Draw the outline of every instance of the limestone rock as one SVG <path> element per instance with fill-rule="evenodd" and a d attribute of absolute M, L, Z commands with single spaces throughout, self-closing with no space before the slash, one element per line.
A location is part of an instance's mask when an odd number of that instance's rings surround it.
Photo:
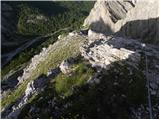
<path fill-rule="evenodd" d="M 89 15 L 85 20 L 84 22 L 84 26 L 90 26 L 91 29 L 99 33 L 103 33 L 107 35 L 113 34 L 115 33 L 119 36 L 124 36 L 134 38 L 140 38 L 144 41 L 146 42 L 150 42 L 154 43 L 158 41 L 158 16 L 159 18 L 158 11 L 158 0 L 153 0 L 149 1 L 145 0 L 140 1 L 142 0 L 130 1 L 132 0 L 124 1 L 120 0 L 116 1 L 104 0 L 98 0 L 95 4 Z"/>
<path fill-rule="evenodd" d="M 106 36 L 105 35 L 101 33 L 97 33 L 94 31 L 90 29 L 88 31 L 88 35 L 89 43 L 91 40 L 91 42 L 97 39 L 106 39 Z"/>
<path fill-rule="evenodd" d="M 119 37 L 115 37 L 111 38 L 108 37 L 108 39 L 102 40 L 104 39 L 100 40 L 99 39 L 94 41 L 94 42 L 86 44 L 80 48 L 81 54 L 84 58 L 88 59 L 90 63 L 91 63 L 93 67 L 100 68 L 109 69 L 112 64 L 116 62 L 123 65 L 125 63 L 135 67 L 137 66 L 140 59 L 140 55 L 139 53 L 134 51 L 134 47 L 133 46 L 137 44 L 137 41 L 133 40 L 127 40 Z M 122 62 L 125 61 L 124 63 Z"/>
<path fill-rule="evenodd" d="M 71 32 L 70 31 L 69 36 L 71 36 L 77 35 L 79 34 L 75 31 Z"/>
<path fill-rule="evenodd" d="M 70 74 L 72 72 L 71 63 L 70 64 L 69 60 L 63 60 L 59 67 L 62 73 L 66 74 Z"/>

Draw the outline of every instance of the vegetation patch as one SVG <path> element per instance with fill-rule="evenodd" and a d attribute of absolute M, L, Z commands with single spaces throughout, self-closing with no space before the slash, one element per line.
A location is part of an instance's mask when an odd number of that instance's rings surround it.
<path fill-rule="evenodd" d="M 48 71 L 57 67 L 63 60 L 71 57 L 75 58 L 76 57 L 80 54 L 79 48 L 82 43 L 86 41 L 86 39 L 84 37 L 80 36 L 68 36 L 60 40 L 53 44 L 52 49 L 49 53 L 50 54 L 46 57 L 45 61 L 40 62 L 38 66 L 37 66 L 35 70 L 33 70 L 31 75 L 30 75 L 29 79 L 27 79 L 25 83 L 21 84 L 20 86 L 10 93 L 10 95 L 3 99 L 2 100 L 2 108 L 8 105 L 13 102 L 21 96 L 25 91 L 25 89 L 27 85 L 30 81 L 34 80 L 39 77 L 39 76 L 43 74 L 47 74 Z"/>
<path fill-rule="evenodd" d="M 80 86 L 85 84 L 87 80 L 88 80 L 92 77 L 94 72 L 93 69 L 89 68 L 83 63 L 79 63 L 78 65 L 73 66 L 73 70 L 74 68 L 75 70 L 72 74 L 71 76 L 63 74 L 64 73 L 59 74 L 55 79 L 55 89 L 57 92 L 59 94 L 64 97 L 66 97 L 70 96 L 73 92 L 75 87 Z"/>
<path fill-rule="evenodd" d="M 65 27 L 71 27 L 74 29 L 79 29 L 80 27 L 83 23 L 84 19 L 88 16 L 90 11 L 94 4 L 94 1 L 70 1 L 71 2 L 65 1 L 48 1 L 44 1 L 38 2 L 29 1 L 25 2 L 14 2 L 16 3 L 8 2 L 17 9 L 18 15 L 18 20 L 17 29 L 19 33 L 27 35 L 43 35 L 47 33 L 53 32 Z"/>
<path fill-rule="evenodd" d="M 131 75 L 129 74 L 129 70 L 127 66 L 123 66 L 123 67 L 117 64 L 114 65 L 117 65 L 113 67 L 109 70 L 103 73 L 99 84 L 95 84 L 94 86 L 90 87 L 86 86 L 82 86 L 77 92 L 70 97 L 65 100 L 72 104 L 71 106 L 64 110 L 62 114 L 60 114 L 61 118 L 93 118 L 91 119 L 100 118 L 129 118 L 130 112 L 130 107 L 141 105 L 146 105 L 147 96 L 146 95 L 145 79 L 143 74 L 141 71 L 137 70 L 133 70 L 133 74 Z"/>
<path fill-rule="evenodd" d="M 88 84 L 84 84 L 89 77 L 93 74 L 93 69 L 87 66 L 82 62 L 77 64 L 72 68 L 76 68 L 75 71 L 76 74 L 73 73 L 71 76 L 63 75 L 65 74 L 60 74 L 54 79 L 49 84 L 45 90 L 29 103 L 29 105 L 33 106 L 41 110 L 37 114 L 32 113 L 32 116 L 26 115 L 27 105 L 25 110 L 24 108 L 25 113 L 19 117 L 22 118 L 44 118 L 44 114 L 46 118 L 74 118 L 93 118 L 91 119 L 100 118 L 129 118 L 131 112 L 129 108 L 134 106 L 145 105 L 147 100 L 145 84 L 145 78 L 142 72 L 133 68 L 133 74 L 130 74 L 128 66 L 121 66 L 115 63 L 115 64 L 110 70 L 106 71 L 104 70 L 99 84 L 95 84 L 90 87 Z M 52 100 L 55 99 L 54 104 L 54 108 L 47 102 Z M 64 106 L 69 105 L 68 108 Z M 45 114 L 43 110 L 47 111 Z M 74 92 L 72 91 L 75 86 Z M 43 99 L 40 98 L 43 97 Z"/>
<path fill-rule="evenodd" d="M 16 14 L 15 19 L 16 17 L 17 24 L 16 35 L 19 36 L 23 36 L 25 37 L 20 39 L 22 40 L 28 36 L 35 36 L 44 35 L 58 31 L 61 28 L 65 28 L 70 27 L 70 31 L 71 30 L 81 29 L 80 28 L 85 18 L 86 18 L 94 4 L 94 2 L 90 1 L 84 1 L 86 2 L 80 1 L 69 1 L 71 2 L 63 1 L 55 1 L 57 2 L 51 1 L 42 1 L 38 2 L 32 1 L 17 1 L 13 2 L 9 1 L 2 1 L 7 3 L 13 7 L 14 11 Z M 53 44 L 57 38 L 59 34 L 66 33 L 66 31 L 60 31 L 50 38 L 46 40 L 41 44 L 25 50 L 21 53 L 13 58 L 13 59 L 10 63 L 3 67 L 1 71 L 2 77 L 3 77 L 11 71 L 15 71 L 19 68 L 21 64 L 28 62 L 34 55 L 39 53 L 43 47 L 47 47 L 49 44 Z"/>

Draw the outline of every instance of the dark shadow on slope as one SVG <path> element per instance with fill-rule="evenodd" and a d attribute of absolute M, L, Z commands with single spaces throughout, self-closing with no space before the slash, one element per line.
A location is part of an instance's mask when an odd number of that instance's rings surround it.
<path fill-rule="evenodd" d="M 73 95 L 67 98 L 59 98 L 59 97 L 54 88 L 55 87 L 46 88 L 43 93 L 36 97 L 31 103 L 27 104 L 19 118 L 93 118 L 130 118 L 131 111 L 130 107 L 136 108 L 142 104 L 147 104 L 146 88 L 145 85 L 146 79 L 143 73 L 145 68 L 144 56 L 142 52 L 141 60 L 138 65 L 138 69 L 136 69 L 131 66 L 125 64 L 129 60 L 134 56 L 134 52 L 127 59 L 110 64 L 111 65 L 107 66 L 112 68 L 106 72 L 104 69 L 100 75 L 101 82 L 92 86 L 87 84 L 83 86 L 74 88 L 73 91 L 74 91 Z M 119 49 L 120 47 L 111 40 L 107 42 L 114 47 Z M 96 22 L 91 29 L 97 32 L 100 32 L 96 28 Z M 143 113 L 145 118 L 149 118 L 149 113 Z M 132 47 L 126 46 L 122 46 L 133 51 Z M 124 63 L 125 66 L 120 66 L 119 63 Z M 136 23 L 142 23 L 145 21 L 140 21 Z M 154 105 L 159 102 L 155 102 L 151 104 Z M 118 36 L 123 36 L 123 34 L 119 34 Z M 31 111 L 32 107 L 36 108 Z M 51 101 L 57 99 L 53 103 Z M 137 36 L 140 37 L 139 32 Z M 98 24 L 102 24 L 99 21 Z M 66 104 L 69 104 L 67 108 Z M 159 118 L 156 115 L 155 118 Z"/>
<path fill-rule="evenodd" d="M 118 36 L 127 37 L 129 37 L 133 39 L 142 39 L 142 42 L 149 43 L 153 44 L 158 45 L 159 41 L 159 18 L 151 18 L 153 19 L 145 20 L 137 20 L 128 22 L 123 26 L 121 27 L 120 31 L 119 31 L 116 33 L 114 33 Z"/>
<path fill-rule="evenodd" d="M 113 32 L 108 25 L 105 24 L 102 18 L 100 18 L 100 20 L 96 22 L 94 22 L 90 25 L 90 29 L 93 31 L 97 32 L 98 33 L 103 33 L 107 35 L 109 35 L 113 34 Z"/>
<path fill-rule="evenodd" d="M 146 79 L 142 71 L 143 70 L 145 65 L 144 64 L 142 59 L 139 64 L 138 70 L 128 66 L 128 65 L 123 66 L 119 65 L 119 62 L 124 64 L 135 54 L 132 54 L 128 59 L 110 64 L 108 67 L 112 66 L 110 70 L 106 71 L 102 69 L 102 73 L 97 77 L 100 78 L 100 84 L 96 84 L 92 86 L 88 85 L 85 85 L 81 87 L 77 88 L 74 89 L 75 93 L 70 97 L 65 100 L 64 99 L 66 105 L 67 103 L 68 102 L 73 104 L 67 108 L 60 114 L 58 118 L 62 118 L 60 117 L 63 116 L 63 118 L 88 118 L 92 119 L 99 118 L 111 118 L 109 119 L 118 118 L 131 118 L 131 111 L 130 107 L 135 107 L 135 108 L 141 104 L 145 104 L 147 103 L 146 90 L 145 83 Z M 141 117 L 148 118 L 149 118 L 149 115 L 145 113 L 142 114 L 145 114 Z M 129 73 L 131 69 L 132 73 Z"/>
<path fill-rule="evenodd" d="M 128 76 L 127 73 L 128 72 L 125 68 L 122 75 L 119 74 L 121 73 L 112 72 L 116 70 L 115 69 L 111 69 L 106 75 L 102 73 L 102 76 L 100 84 L 95 85 L 90 87 L 91 86 L 84 86 L 79 89 L 75 90 L 76 91 L 74 95 L 69 98 L 68 97 L 68 101 L 72 101 L 73 104 L 68 108 L 63 111 L 62 116 L 64 116 L 64 118 L 74 118 L 77 114 L 77 118 L 90 118 L 95 119 L 95 118 L 99 119 L 110 118 L 110 119 L 117 118 L 130 118 L 130 112 L 131 114 L 130 107 L 133 106 L 138 106 L 139 104 L 146 103 L 145 99 L 146 97 L 144 76 L 135 76 L 137 75 Z M 132 79 L 133 81 L 131 84 L 129 83 Z M 69 116 L 70 114 L 71 112 L 71 117 Z M 135 86 L 140 85 L 137 87 Z"/>
<path fill-rule="evenodd" d="M 157 45 L 158 45 L 159 41 L 159 18 L 151 18 L 153 19 L 143 20 L 137 20 L 128 22 L 123 26 L 121 28 L 118 32 L 114 33 L 109 26 L 105 24 L 103 20 L 101 18 L 99 21 L 95 22 L 90 25 L 91 30 L 92 30 L 98 33 L 104 33 L 106 35 L 113 35 L 113 34 L 120 37 L 125 37 L 135 39 L 141 39 L 141 42 L 154 44 Z"/>
<path fill-rule="evenodd" d="M 66 98 L 62 98 L 58 95 L 53 87 L 47 87 L 44 92 L 43 92 L 24 108 L 19 118 L 73 118 L 83 118 L 87 119 L 87 118 L 91 119 L 100 118 L 98 119 L 105 118 L 131 118 L 131 107 L 136 108 L 140 105 L 147 103 L 146 89 L 145 85 L 146 79 L 142 71 L 144 68 L 144 61 L 143 54 L 137 70 L 132 67 L 127 65 L 122 66 L 118 63 L 126 63 L 130 57 L 134 56 L 134 53 L 127 59 L 122 61 L 118 61 L 111 64 L 107 67 L 112 67 L 107 71 L 103 69 L 98 77 L 101 83 L 92 85 L 90 84 L 86 84 L 82 86 L 73 88 L 74 93 L 70 96 Z M 143 113 L 145 118 L 149 118 L 149 114 Z M 132 71 L 132 73 L 129 72 Z M 158 118 L 158 116 L 155 117 Z M 35 108 L 33 109 L 30 108 Z M 54 87 L 54 83 L 53 84 Z"/>

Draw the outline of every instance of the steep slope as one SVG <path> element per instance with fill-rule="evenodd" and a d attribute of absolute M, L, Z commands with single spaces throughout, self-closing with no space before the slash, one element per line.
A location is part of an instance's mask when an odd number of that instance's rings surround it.
<path fill-rule="evenodd" d="M 114 2 L 107 0 L 109 1 L 104 1 L 98 0 L 95 4 L 93 9 L 91 10 L 90 15 L 86 18 L 84 22 L 84 26 L 90 26 L 92 30 L 103 33 L 108 34 L 118 33 L 118 36 L 125 36 L 133 38 L 141 38 L 144 42 L 153 43 L 157 43 L 158 41 L 158 0 L 147 1 L 143 0 L 144 1 L 138 0 L 133 2 L 131 1 L 114 1 Z"/>
<path fill-rule="evenodd" d="M 155 37 L 156 31 L 152 29 L 157 23 L 156 21 L 151 22 L 150 17 L 157 20 L 157 6 L 155 1 L 149 3 L 136 1 L 104 1 L 98 0 L 83 25 L 90 26 L 87 36 L 84 30 L 71 32 L 66 34 L 62 34 L 55 38 L 50 38 L 55 41 L 47 47 L 43 47 L 40 53 L 35 55 L 29 62 L 27 66 L 23 69 L 22 74 L 14 78 L 17 82 L 10 88 L 0 90 L 2 93 L 2 118 L 73 118 L 135 118 L 158 118 L 159 110 L 158 104 L 159 94 L 159 82 L 158 78 L 159 74 L 159 49 L 157 45 L 146 44 L 141 41 Z M 148 96 L 147 89 L 151 95 L 152 108 L 148 107 Z M 149 13 L 154 13 L 148 16 L 148 14 L 142 15 L 143 10 Z M 150 116 L 150 110 L 152 110 L 152 116 Z M 141 22 L 136 22 L 139 18 Z M 155 43 L 153 39 L 151 43 Z M 144 7 L 144 10 L 139 9 Z M 133 24 L 132 21 L 136 21 Z"/>
<path fill-rule="evenodd" d="M 30 64 L 24 69 L 22 76 L 20 76 L 17 78 L 18 82 L 17 85 L 14 86 L 14 90 L 12 91 L 8 90 L 8 92 L 4 91 L 0 91 L 5 94 L 2 100 L 2 108 L 4 108 L 11 104 L 21 97 L 25 91 L 25 89 L 30 81 L 32 81 L 36 79 L 43 74 L 46 75 L 47 75 L 49 71 L 58 67 L 61 62 L 65 59 L 72 57 L 74 58 L 80 54 L 79 49 L 80 45 L 87 40 L 86 39 L 84 36 L 82 36 L 77 34 L 75 35 L 72 33 L 75 36 L 69 35 L 67 36 L 63 38 L 63 37 L 55 43 L 47 48 L 43 48 L 41 53 L 39 55 L 35 55 L 32 59 Z"/>

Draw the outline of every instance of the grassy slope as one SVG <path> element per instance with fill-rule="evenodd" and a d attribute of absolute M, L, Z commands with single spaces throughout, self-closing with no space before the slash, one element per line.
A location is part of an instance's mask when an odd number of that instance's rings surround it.
<path fill-rule="evenodd" d="M 19 118 L 54 118 L 52 119 L 59 118 L 89 118 L 128 118 L 130 111 L 127 109 L 131 106 L 137 106 L 141 104 L 146 105 L 146 98 L 145 79 L 143 73 L 139 70 L 134 69 L 132 75 L 129 74 L 129 69 L 125 66 L 121 66 L 117 64 L 108 71 L 104 72 L 104 74 L 100 81 L 100 84 L 96 84 L 89 87 L 85 84 L 89 77 L 93 75 L 93 71 L 92 68 L 86 66 L 83 61 L 75 66 L 77 69 L 75 70 L 76 74 L 72 74 L 70 77 L 62 74 L 59 74 L 54 80 L 50 82 L 45 91 L 41 93 L 32 100 L 23 110 Z M 41 110 L 35 114 L 27 115 L 29 109 L 27 110 L 28 106 L 33 106 Z M 48 101 L 52 100 L 56 99 L 54 108 L 48 105 Z M 66 108 L 64 106 L 69 103 L 71 105 Z M 118 85 L 114 85 L 114 81 L 118 83 Z M 60 97 L 64 95 L 66 97 Z M 57 106 L 60 109 L 56 109 Z M 71 89 L 74 87 L 75 89 Z M 43 99 L 39 98 L 43 97 Z M 96 110 L 99 109 L 99 111 Z"/>
<path fill-rule="evenodd" d="M 16 12 L 18 21 L 17 27 L 17 31 L 19 34 L 30 35 L 28 36 L 37 35 L 42 35 L 59 30 L 61 28 L 70 27 L 75 30 L 75 29 L 79 29 L 83 22 L 86 17 L 89 13 L 94 4 L 94 2 L 74 2 L 76 1 L 70 2 L 62 2 L 64 1 L 58 2 L 51 2 L 47 1 L 37 2 L 29 1 L 31 2 L 23 2 L 17 1 L 19 2 L 6 2 L 8 3 L 12 6 Z M 41 48 L 46 47 L 54 42 L 58 35 L 67 31 L 63 31 L 58 33 L 51 38 L 47 40 L 43 43 L 39 45 L 24 51 L 20 54 L 15 57 L 10 63 L 1 69 L 2 77 L 3 77 L 8 74 L 11 70 L 15 71 L 19 68 L 21 64 L 28 62 L 32 57 L 34 55 L 40 52 Z M 33 14 L 33 16 L 40 15 L 44 15 L 48 20 L 47 22 L 41 21 L 36 21 L 36 25 L 26 23 L 26 19 Z"/>
<path fill-rule="evenodd" d="M 80 63 L 76 65 L 73 66 L 73 69 L 75 69 L 71 76 L 66 75 L 62 74 L 62 73 L 58 75 L 55 79 L 55 86 L 54 86 L 56 91 L 60 96 L 67 97 L 73 94 L 73 88 L 79 86 L 77 87 L 84 85 L 88 79 L 89 80 L 93 75 L 94 71 L 93 72 L 92 68 L 88 68 L 83 62 L 81 63 Z"/>
<path fill-rule="evenodd" d="M 58 74 L 55 78 L 51 80 L 43 92 L 42 92 L 36 96 L 32 97 L 32 98 L 29 102 L 23 109 L 19 117 L 20 118 L 29 118 L 28 115 L 26 115 L 29 106 L 31 105 L 35 106 L 34 105 L 40 108 L 41 108 L 41 110 L 45 109 L 47 106 L 47 102 L 55 97 L 55 95 L 57 96 L 56 99 L 59 99 L 61 102 L 61 99 L 67 98 L 74 94 L 75 92 L 76 91 L 72 88 L 82 87 L 81 86 L 85 85 L 86 81 L 91 78 L 94 74 L 95 73 L 93 69 L 86 65 L 86 63 L 79 57 L 75 58 L 78 60 L 74 65 L 72 65 L 73 70 L 71 75 L 66 75 L 62 73 Z M 49 118 L 50 114 L 50 113 L 43 112 L 41 111 L 43 113 L 39 114 L 40 119 L 41 118 Z M 40 98 L 44 97 L 43 98 L 43 99 Z"/>
<path fill-rule="evenodd" d="M 26 88 L 26 86 L 28 82 L 37 78 L 42 74 L 46 74 L 48 70 L 52 69 L 58 66 L 62 61 L 62 60 L 66 59 L 70 57 L 74 57 L 78 56 L 80 52 L 79 51 L 79 47 L 85 40 L 85 38 L 80 36 L 74 37 L 72 37 L 68 36 L 70 37 L 66 37 L 63 39 L 58 41 L 52 46 L 53 48 L 49 53 L 49 54 L 46 58 L 46 60 L 41 62 L 37 67 L 36 69 L 32 71 L 32 73 L 27 81 L 21 85 L 15 90 L 9 93 L 10 95 L 9 94 L 6 98 L 2 99 L 2 108 L 8 105 L 13 102 L 20 97 L 21 97 L 24 92 Z"/>

